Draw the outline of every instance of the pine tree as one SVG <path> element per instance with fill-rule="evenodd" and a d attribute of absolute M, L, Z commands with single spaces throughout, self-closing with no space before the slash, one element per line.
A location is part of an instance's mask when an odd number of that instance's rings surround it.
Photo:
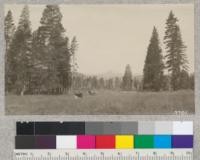
<path fill-rule="evenodd" d="M 12 42 L 15 31 L 15 26 L 13 21 L 12 12 L 9 10 L 5 18 L 4 23 L 5 42 L 6 43 L 5 52 L 5 91 L 7 92 L 11 89 L 10 86 L 12 85 L 11 78 L 10 76 L 12 75 L 12 71 L 9 66 L 10 66 L 9 58 L 10 59 L 14 57 L 10 56 L 9 55 L 9 51 L 11 43 Z"/>
<path fill-rule="evenodd" d="M 49 46 L 51 46 L 51 51 L 48 53 L 51 53 L 51 61 L 54 67 L 52 68 L 53 70 L 52 74 L 57 77 L 54 78 L 54 80 L 57 79 L 57 81 L 54 81 L 55 86 L 54 87 L 54 88 L 58 88 L 62 89 L 61 93 L 66 91 L 67 90 L 69 86 L 69 82 L 68 77 L 70 73 L 70 63 L 69 65 L 70 59 L 70 52 L 68 47 L 68 43 L 69 41 L 67 37 L 63 37 L 62 34 L 61 30 L 57 27 L 56 27 L 51 35 Z M 57 87 L 56 86 L 57 84 Z"/>
<path fill-rule="evenodd" d="M 119 77 L 115 77 L 115 82 L 114 80 L 115 84 L 114 82 L 114 88 L 116 89 L 120 89 L 121 85 L 121 79 Z"/>
<path fill-rule="evenodd" d="M 134 77 L 133 81 L 133 85 L 135 90 L 138 91 L 140 90 L 140 84 L 141 86 L 140 82 L 141 83 L 137 77 Z"/>
<path fill-rule="evenodd" d="M 69 77 L 71 68 L 70 63 L 70 54 L 69 41 L 68 37 L 65 36 L 65 30 L 62 24 L 61 25 L 62 15 L 58 6 L 59 5 L 47 5 L 43 12 L 43 14 L 40 22 L 41 24 L 37 31 L 36 38 L 36 42 L 34 47 L 35 57 L 37 57 L 35 61 L 36 61 L 35 64 L 42 64 L 39 67 L 41 71 L 47 73 L 42 77 L 40 77 L 44 80 L 40 80 L 46 91 L 47 90 L 50 94 L 53 93 L 62 93 L 68 90 L 70 83 Z M 42 86 L 38 86 L 39 88 Z"/>
<path fill-rule="evenodd" d="M 189 76 L 190 82 L 190 89 L 194 90 L 195 86 L 195 84 L 194 86 L 195 82 L 194 73 L 190 74 L 190 78 Z"/>
<path fill-rule="evenodd" d="M 97 89 L 98 87 L 98 80 L 96 76 L 93 76 L 91 80 L 91 83 L 92 89 Z"/>
<path fill-rule="evenodd" d="M 143 71 L 143 89 L 145 90 L 149 90 L 158 91 L 162 88 L 163 72 L 164 65 L 163 64 L 162 57 L 161 53 L 162 51 L 160 46 L 158 33 L 156 28 L 154 26 L 153 30 L 151 40 L 150 38 L 150 43 L 148 47 L 147 54 Z"/>
<path fill-rule="evenodd" d="M 31 24 L 29 20 L 29 10 L 27 4 L 23 9 L 20 17 L 18 26 L 13 38 L 9 51 L 9 56 L 8 61 L 9 61 L 11 65 L 9 66 L 12 71 L 11 79 L 12 79 L 13 88 L 15 88 L 17 93 L 23 95 L 29 85 L 30 77 L 31 56 L 31 36 L 32 38 L 31 31 Z"/>
<path fill-rule="evenodd" d="M 99 80 L 100 89 L 104 89 L 105 87 L 105 82 L 104 78 L 101 77 Z"/>
<path fill-rule="evenodd" d="M 109 90 L 113 90 L 114 88 L 114 79 L 113 78 L 109 78 L 107 81 L 107 87 Z"/>
<path fill-rule="evenodd" d="M 6 47 L 6 51 L 8 50 L 13 38 L 15 31 L 15 25 L 13 21 L 13 19 L 12 12 L 9 10 L 5 18 L 4 23 L 4 31 L 5 35 Z"/>
<path fill-rule="evenodd" d="M 180 82 L 181 80 L 180 87 L 182 89 L 189 89 L 190 87 L 190 77 L 187 71 L 182 70 L 180 74 Z"/>
<path fill-rule="evenodd" d="M 180 29 L 178 23 L 177 25 L 178 20 L 175 16 L 172 11 L 171 11 L 168 18 L 166 22 L 166 29 L 164 38 L 164 42 L 166 45 L 166 49 L 167 55 L 165 56 L 166 60 L 166 68 L 167 68 L 171 78 L 170 81 L 171 86 L 172 90 L 176 90 L 181 89 L 181 74 L 183 71 L 186 72 L 188 71 L 188 64 L 187 57 L 185 53 L 186 46 L 184 44 L 182 40 Z"/>
<path fill-rule="evenodd" d="M 76 38 L 75 35 L 72 39 L 70 48 L 71 54 L 71 61 L 70 59 L 71 67 L 71 77 L 68 78 L 70 79 L 72 84 L 71 85 L 73 89 L 74 87 L 74 79 L 73 81 L 74 77 L 74 74 L 77 72 L 78 66 L 76 59 L 76 53 L 75 55 L 77 48 L 78 50 L 78 43 Z"/>
<path fill-rule="evenodd" d="M 72 72 L 76 72 L 78 67 L 78 65 L 76 61 L 76 54 L 75 56 L 76 51 L 78 48 L 78 43 L 75 35 L 72 39 L 71 43 L 71 47 L 70 48 L 72 60 L 71 59 L 72 63 Z"/>
<path fill-rule="evenodd" d="M 132 73 L 130 65 L 127 65 L 125 71 L 123 78 L 122 86 L 123 90 L 129 91 L 132 90 L 132 84 L 133 80 L 132 79 Z"/>

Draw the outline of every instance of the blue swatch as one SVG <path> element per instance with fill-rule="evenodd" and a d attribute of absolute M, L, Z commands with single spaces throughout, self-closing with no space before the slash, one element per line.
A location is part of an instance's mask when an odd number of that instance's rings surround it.
<path fill-rule="evenodd" d="M 172 148 L 172 142 L 171 144 L 172 140 L 172 139 L 170 135 L 155 135 L 154 138 L 154 148 L 162 148 L 160 149 L 164 148 L 162 149 L 167 148 Z"/>

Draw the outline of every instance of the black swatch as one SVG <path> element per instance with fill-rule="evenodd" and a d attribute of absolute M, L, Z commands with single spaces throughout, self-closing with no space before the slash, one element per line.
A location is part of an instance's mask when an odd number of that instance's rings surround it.
<path fill-rule="evenodd" d="M 72 135 L 85 134 L 85 122 L 62 122 L 64 123 L 56 122 L 35 122 L 35 135 Z"/>
<path fill-rule="evenodd" d="M 17 135 L 34 135 L 34 122 L 27 122 L 29 123 L 25 122 L 17 122 L 16 125 L 16 129 Z"/>

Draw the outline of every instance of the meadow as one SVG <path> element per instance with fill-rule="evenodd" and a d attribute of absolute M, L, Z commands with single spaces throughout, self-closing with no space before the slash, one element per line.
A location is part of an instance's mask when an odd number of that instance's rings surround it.
<path fill-rule="evenodd" d="M 6 107 L 5 108 L 5 113 L 8 115 L 89 115 L 87 114 L 104 115 L 106 114 L 111 115 L 121 115 L 144 114 L 175 114 L 178 112 L 183 112 L 186 114 L 190 114 L 194 113 L 195 108 L 194 95 L 194 91 L 190 90 L 181 91 L 173 92 L 139 92 L 133 91 L 129 92 L 121 91 L 98 91 L 96 95 L 89 95 L 85 92 L 83 98 L 75 98 L 73 94 L 63 95 L 26 95 L 22 96 L 12 95 L 6 95 L 5 100 Z"/>

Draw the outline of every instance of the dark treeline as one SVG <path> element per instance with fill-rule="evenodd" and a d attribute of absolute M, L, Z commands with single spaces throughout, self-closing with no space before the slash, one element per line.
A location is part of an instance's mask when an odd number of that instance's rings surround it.
<path fill-rule="evenodd" d="M 44 10 L 40 22 L 40 26 L 34 31 L 31 30 L 31 23 L 29 19 L 29 9 L 27 5 L 23 8 L 17 27 L 14 24 L 11 10 L 8 12 L 5 18 L 5 39 L 6 43 L 5 66 L 5 87 L 6 93 L 21 94 L 63 94 L 73 90 L 92 89 L 127 90 L 125 91 L 138 90 L 147 90 L 152 91 L 169 90 L 190 89 L 194 89 L 194 74 L 189 75 L 188 70 L 188 62 L 185 53 L 186 46 L 183 43 L 180 30 L 177 19 L 171 11 L 166 22 L 166 28 L 164 40 L 166 47 L 167 56 L 162 56 L 162 50 L 160 46 L 158 31 L 154 26 L 152 36 L 147 50 L 147 54 L 143 71 L 143 76 L 135 77 L 132 74 L 130 65 L 126 65 L 124 76 L 122 77 L 114 77 L 109 79 L 101 78 L 97 78 L 97 76 L 86 76 L 77 72 L 76 51 L 78 47 L 78 43 L 75 36 L 71 40 L 66 36 L 64 27 L 61 22 L 62 16 L 58 5 L 47 5 Z"/>
<path fill-rule="evenodd" d="M 122 79 L 121 77 L 107 78 L 100 77 L 100 78 L 96 76 L 87 76 L 80 74 L 76 74 L 73 79 L 73 87 L 71 87 L 75 90 L 114 90 L 118 91 L 123 90 L 129 91 L 138 90 L 136 91 L 142 90 L 142 78 L 141 76 L 137 76 L 133 78 L 132 75 L 130 78 L 128 74 L 126 74 Z M 128 72 L 131 73 L 131 72 L 132 71 Z M 130 67 L 129 64 L 128 66 Z"/>

